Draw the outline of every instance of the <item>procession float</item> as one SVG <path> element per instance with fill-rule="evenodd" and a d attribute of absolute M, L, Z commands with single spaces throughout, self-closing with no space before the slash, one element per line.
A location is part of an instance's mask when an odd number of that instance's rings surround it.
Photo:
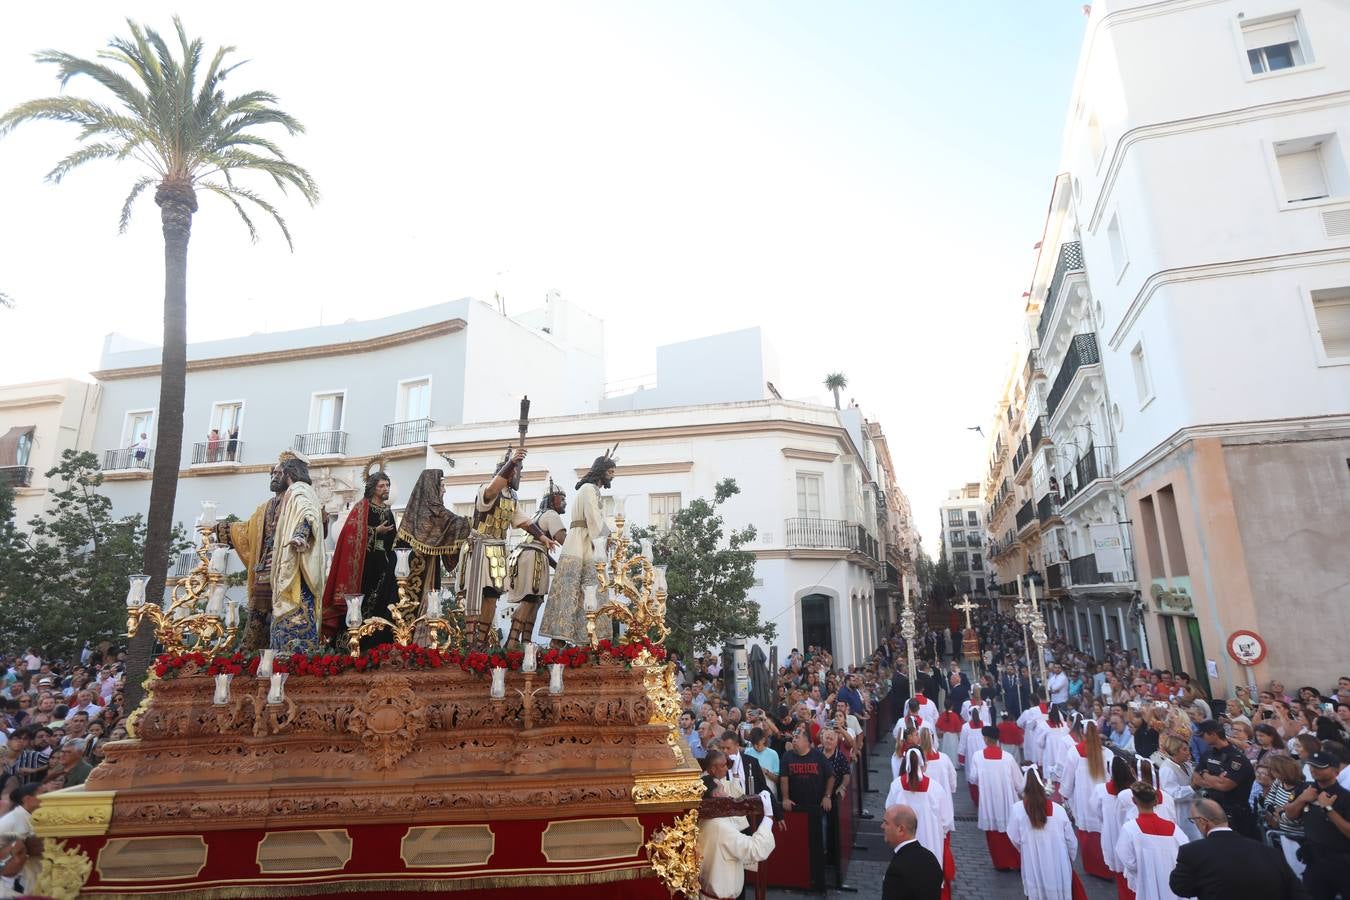
<path fill-rule="evenodd" d="M 524 643 L 511 651 L 473 640 L 479 593 L 454 583 L 437 589 L 418 576 L 416 549 L 396 549 L 392 601 L 363 613 L 360 593 L 346 598 L 344 632 L 314 653 L 248 647 L 246 616 L 225 594 L 229 531 L 208 507 L 196 525 L 198 565 L 159 603 L 145 602 L 145 580 L 134 580 L 127 599 L 128 633 L 151 627 L 161 650 L 148 676 L 146 699 L 128 719 L 128 739 L 107 744 L 105 759 L 81 786 L 47 794 L 35 818 L 44 846 L 40 894 L 116 898 L 395 896 L 459 890 L 490 898 L 525 897 L 547 885 L 550 897 L 660 898 L 698 895 L 696 841 L 702 785 L 699 768 L 677 730 L 679 708 L 672 665 L 665 660 L 665 573 L 627 532 L 621 510 L 587 549 L 583 641 L 561 648 Z M 490 540 L 482 559 L 501 561 Z M 312 604 L 315 585 L 305 585 L 302 593 Z"/>

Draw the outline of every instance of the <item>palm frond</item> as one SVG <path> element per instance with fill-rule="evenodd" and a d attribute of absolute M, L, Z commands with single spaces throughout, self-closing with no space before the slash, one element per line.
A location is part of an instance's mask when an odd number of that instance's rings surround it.
<path fill-rule="evenodd" d="M 11 308 L 14 306 L 14 301 L 6 294 L 0 290 L 0 307 Z"/>
<path fill-rule="evenodd" d="M 143 177 L 137 180 L 124 202 L 119 219 L 119 233 L 124 233 L 128 227 L 134 202 L 139 195 L 148 187 L 155 183 L 156 179 L 149 177 Z"/>
<path fill-rule="evenodd" d="M 62 160 L 47 174 L 46 179 L 59 184 L 66 174 L 78 167 L 88 162 L 101 159 L 116 158 L 120 156 L 123 149 L 108 143 L 99 143 L 84 146 L 72 152 Z"/>
<path fill-rule="evenodd" d="M 251 242 L 256 244 L 259 239 L 257 229 L 240 202 L 236 199 L 232 188 L 212 183 L 199 184 L 199 189 L 219 195 L 228 201 L 234 208 L 248 229 Z"/>
<path fill-rule="evenodd" d="M 197 186 L 200 188 L 227 197 L 233 201 L 241 199 L 253 203 L 274 219 L 289 246 L 293 252 L 293 242 L 287 224 L 276 208 L 264 198 L 251 190 L 236 186 L 226 186 L 208 182 Z M 245 221 L 252 229 L 252 224 L 245 215 Z M 242 209 L 239 214 L 243 215 Z"/>

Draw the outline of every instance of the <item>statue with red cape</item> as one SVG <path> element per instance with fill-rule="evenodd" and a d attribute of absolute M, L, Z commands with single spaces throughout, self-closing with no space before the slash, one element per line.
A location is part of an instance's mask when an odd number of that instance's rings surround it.
<path fill-rule="evenodd" d="M 391 481 L 383 470 L 372 471 L 367 467 L 364 495 L 350 510 L 337 539 L 323 598 L 322 639 L 330 643 L 343 628 L 346 611 L 346 594 L 360 594 L 366 598 L 362 609 L 372 609 L 374 615 L 388 615 L 385 609 L 397 601 L 394 545 L 397 529 L 394 513 L 389 503 Z"/>

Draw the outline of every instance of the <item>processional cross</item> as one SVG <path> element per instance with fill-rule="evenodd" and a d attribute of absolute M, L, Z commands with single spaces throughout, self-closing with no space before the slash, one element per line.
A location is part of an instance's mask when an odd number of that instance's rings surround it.
<path fill-rule="evenodd" d="M 972 603 L 967 595 L 963 595 L 964 603 L 954 605 L 954 609 L 962 610 L 965 614 L 966 622 L 966 629 L 972 628 L 971 615 L 971 611 L 979 608 L 978 604 Z"/>

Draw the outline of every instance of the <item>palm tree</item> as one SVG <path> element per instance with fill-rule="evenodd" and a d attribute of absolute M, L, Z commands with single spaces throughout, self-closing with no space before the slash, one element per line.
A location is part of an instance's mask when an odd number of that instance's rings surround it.
<path fill-rule="evenodd" d="M 272 217 L 290 246 L 290 233 L 283 218 L 268 199 L 237 181 L 241 173 L 262 173 L 283 191 L 293 187 L 312 206 L 318 199 L 318 188 L 308 171 L 289 161 L 274 141 L 257 133 L 260 128 L 277 125 L 293 136 L 304 130 L 298 121 L 277 107 L 277 98 L 267 91 L 251 91 L 228 97 L 222 83 L 241 63 L 226 61 L 236 48 L 222 45 L 206 60 L 201 39 L 189 40 L 179 18 L 174 18 L 179 56 L 157 32 L 128 19 L 130 38 L 114 37 L 94 61 L 51 49 L 36 54 L 37 61 L 54 65 L 62 88 L 79 75 L 91 79 L 112 94 L 113 104 L 63 94 L 24 102 L 0 116 L 0 137 L 24 122 L 48 120 L 79 125 L 79 146 L 50 171 L 46 178 L 56 184 L 76 168 L 95 160 L 133 161 L 142 169 L 122 207 L 118 231 L 126 230 L 135 200 L 151 185 L 160 210 L 165 250 L 164 326 L 157 435 L 144 561 L 151 596 L 161 596 L 167 575 L 182 440 L 186 358 L 186 273 L 188 240 L 200 192 L 223 198 L 241 218 L 254 242 L 259 235 L 247 209 Z M 153 642 L 149 628 L 143 628 L 130 646 L 126 697 L 129 709 L 139 704 L 141 673 L 148 665 Z"/>
<path fill-rule="evenodd" d="M 0 291 L 0 307 L 8 308 L 13 306 L 13 301 L 9 296 L 2 291 Z"/>
<path fill-rule="evenodd" d="M 833 392 L 835 405 L 837 410 L 841 408 L 840 401 L 840 391 L 846 388 L 848 385 L 847 379 L 843 373 L 835 372 L 827 375 L 824 382 L 825 387 Z"/>

